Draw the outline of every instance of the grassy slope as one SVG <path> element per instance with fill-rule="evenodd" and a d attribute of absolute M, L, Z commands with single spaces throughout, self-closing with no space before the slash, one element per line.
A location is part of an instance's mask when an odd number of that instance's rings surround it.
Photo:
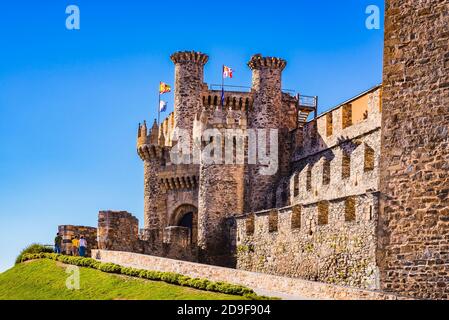
<path fill-rule="evenodd" d="M 172 285 L 162 282 L 157 282 L 105 273 L 94 269 L 80 268 L 80 290 L 67 290 L 65 283 L 69 275 L 65 271 L 66 265 L 48 259 L 43 259 L 20 264 L 0 275 L 0 300 L 8 299 L 13 300 L 101 300 L 121 299 L 142 300 L 181 300 L 185 299 L 200 300 L 212 299 L 216 300 L 229 299 L 243 299 L 243 297 L 215 293 Z"/>

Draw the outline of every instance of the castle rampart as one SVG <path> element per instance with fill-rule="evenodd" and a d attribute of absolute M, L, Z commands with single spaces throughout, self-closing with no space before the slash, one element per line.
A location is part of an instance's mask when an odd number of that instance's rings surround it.
<path fill-rule="evenodd" d="M 376 235 L 378 204 L 378 193 L 364 193 L 354 196 L 287 207 L 280 209 L 268 210 L 237 217 L 237 268 L 245 270 L 295 277 L 311 280 L 368 289 L 378 289 L 378 269 L 376 263 Z"/>
<path fill-rule="evenodd" d="M 303 140 L 296 147 L 292 162 L 293 171 L 290 181 L 290 195 L 292 204 L 313 202 L 321 200 L 329 200 L 354 194 L 360 194 L 367 191 L 377 191 L 379 187 L 380 126 L 380 103 L 379 98 L 381 89 L 377 87 L 362 96 L 340 106 L 307 123 L 303 130 Z M 344 111 L 347 111 L 348 105 L 351 110 L 350 124 L 346 128 L 342 127 Z M 355 113 L 361 113 L 358 108 L 362 109 L 365 116 L 359 119 L 355 117 Z M 359 104 L 358 100 L 362 100 L 363 104 Z"/>

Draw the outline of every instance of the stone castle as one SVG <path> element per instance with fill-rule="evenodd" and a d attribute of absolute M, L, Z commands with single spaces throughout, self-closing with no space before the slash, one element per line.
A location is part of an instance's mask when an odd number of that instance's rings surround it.
<path fill-rule="evenodd" d="M 140 253 L 366 289 L 380 290 L 422 298 L 449 298 L 449 233 L 448 82 L 448 59 L 447 0 L 434 5 L 412 2 L 418 11 L 419 31 L 401 24 L 402 18 L 411 14 L 401 0 L 387 1 L 384 78 L 383 84 L 363 92 L 321 115 L 317 115 L 317 98 L 291 94 L 282 90 L 282 73 L 287 64 L 284 59 L 254 55 L 247 64 L 252 71 L 252 84 L 248 90 L 228 91 L 215 90 L 204 82 L 203 71 L 208 59 L 206 54 L 192 51 L 176 52 L 171 57 L 175 67 L 174 110 L 160 125 L 156 122 L 148 129 L 145 122 L 138 127 L 137 152 L 144 166 L 144 229 L 139 229 L 139 221 L 128 212 L 104 211 L 99 213 L 98 228 L 60 226 L 66 250 L 70 249 L 70 239 L 73 234 L 86 234 L 93 248 Z M 212 143 L 225 153 L 225 141 L 230 141 L 235 161 L 238 157 L 236 145 L 243 145 L 244 153 L 240 155 L 245 161 L 228 164 L 206 161 L 201 153 L 197 162 L 176 163 L 171 155 L 182 137 L 177 137 L 178 129 L 191 138 L 191 145 Z M 250 163 L 250 132 L 257 129 L 276 130 L 276 140 L 263 136 L 256 145 L 268 142 L 269 152 L 277 145 L 277 169 L 274 174 L 261 174 L 268 165 L 260 162 Z M 218 135 L 204 138 L 206 130 L 212 130 Z M 229 129 L 239 132 L 238 136 L 226 136 Z M 192 160 L 193 156 L 188 153 L 181 156 Z"/>

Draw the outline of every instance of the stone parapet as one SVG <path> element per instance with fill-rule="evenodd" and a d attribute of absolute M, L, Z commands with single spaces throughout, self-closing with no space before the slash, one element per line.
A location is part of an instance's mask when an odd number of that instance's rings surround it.
<path fill-rule="evenodd" d="M 325 299 L 348 300 L 395 300 L 408 299 L 399 296 L 378 291 L 363 290 L 359 289 L 304 280 L 245 271 L 241 270 L 214 266 L 183 261 L 133 253 L 98 250 L 93 251 L 93 257 L 102 262 L 115 263 L 126 267 L 165 272 L 172 272 L 182 274 L 190 277 L 208 279 L 212 281 L 221 281 L 246 286 L 263 293 L 274 292 L 291 295 L 305 299 Z"/>

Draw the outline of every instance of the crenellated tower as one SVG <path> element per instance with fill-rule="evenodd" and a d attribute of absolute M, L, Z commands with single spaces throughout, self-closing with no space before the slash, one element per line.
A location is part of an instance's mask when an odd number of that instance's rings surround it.
<path fill-rule="evenodd" d="M 139 125 L 137 143 L 137 151 L 144 164 L 144 229 L 159 229 L 165 225 L 165 215 L 157 209 L 161 206 L 158 206 L 161 199 L 161 188 L 159 184 L 158 175 L 161 168 L 164 164 L 164 150 L 163 139 L 160 139 L 159 134 L 159 128 L 155 119 L 149 134 L 145 121 L 143 125 Z"/>
<path fill-rule="evenodd" d="M 182 51 L 171 54 L 171 59 L 175 66 L 174 112 L 175 122 L 175 127 L 182 129 L 188 129 L 190 134 L 192 133 L 193 123 L 196 114 L 201 111 L 202 101 L 202 92 L 204 84 L 204 66 L 208 60 L 208 56 L 202 53 L 193 51 Z"/>
<path fill-rule="evenodd" d="M 254 94 L 254 106 L 252 110 L 248 115 L 248 124 L 251 129 L 261 129 L 266 130 L 274 129 L 280 132 L 283 126 L 281 114 L 282 112 L 282 89 L 281 84 L 282 72 L 286 66 L 286 61 L 282 59 L 273 57 L 263 57 L 259 54 L 252 56 L 248 64 L 252 71 L 252 90 Z M 275 174 L 269 175 L 260 175 L 262 165 L 248 165 L 249 185 L 245 195 L 248 200 L 247 210 L 252 211 L 256 211 L 274 207 L 276 199 L 275 194 L 275 185 L 278 179 L 279 171 Z M 269 139 L 267 145 L 270 149 Z M 270 136 L 267 131 L 267 137 Z"/>

